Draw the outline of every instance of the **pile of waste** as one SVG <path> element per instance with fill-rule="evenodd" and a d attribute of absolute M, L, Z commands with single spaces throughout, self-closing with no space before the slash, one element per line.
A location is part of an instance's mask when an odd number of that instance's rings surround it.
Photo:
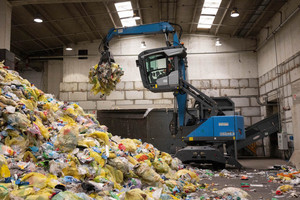
<path fill-rule="evenodd" d="M 120 82 L 120 78 L 124 75 L 124 73 L 118 64 L 114 63 L 104 63 L 99 66 L 98 64 L 91 68 L 89 74 L 89 83 L 93 85 L 93 86 L 91 90 L 94 94 L 98 94 L 99 92 L 103 95 L 107 95 L 107 96 L 116 88 L 116 84 Z"/>
<path fill-rule="evenodd" d="M 5 69 L 1 63 L 0 68 L 0 108 L 0 199 L 24 199 L 28 200 L 39 199 L 51 199 L 55 200 L 70 199 L 86 200 L 97 199 L 118 199 L 122 200 L 145 199 L 186 199 L 188 195 L 198 191 L 202 186 L 200 177 L 208 176 L 204 171 L 194 168 L 187 168 L 176 158 L 171 157 L 168 153 L 159 151 L 152 145 L 136 139 L 126 139 L 111 135 L 104 125 L 100 125 L 93 115 L 86 114 L 80 106 L 73 102 L 65 102 L 56 100 L 52 95 L 44 93 L 25 79 L 19 76 L 17 72 Z"/>

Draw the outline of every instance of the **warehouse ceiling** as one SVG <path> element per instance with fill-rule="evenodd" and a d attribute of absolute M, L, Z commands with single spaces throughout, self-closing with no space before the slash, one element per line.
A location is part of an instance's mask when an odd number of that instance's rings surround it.
<path fill-rule="evenodd" d="M 24 57 L 33 56 L 62 55 L 63 46 L 84 41 L 91 41 L 102 39 L 107 33 L 110 28 L 117 27 L 122 27 L 120 19 L 115 6 L 116 2 L 126 2 L 123 0 L 8 0 L 13 7 L 12 12 L 12 21 L 11 50 L 18 55 Z M 163 21 L 168 21 L 182 25 L 183 30 L 183 34 L 196 34 L 225 35 L 232 37 L 253 38 L 262 29 L 274 14 L 282 7 L 286 0 L 222 0 L 211 26 L 209 29 L 197 28 L 198 23 L 203 6 L 205 0 L 131 0 L 132 8 L 141 18 L 137 20 L 137 24 L 145 24 Z M 234 18 L 229 15 L 234 7 L 238 8 L 239 17 Z M 37 23 L 32 20 L 37 16 L 43 19 L 43 23 Z"/>

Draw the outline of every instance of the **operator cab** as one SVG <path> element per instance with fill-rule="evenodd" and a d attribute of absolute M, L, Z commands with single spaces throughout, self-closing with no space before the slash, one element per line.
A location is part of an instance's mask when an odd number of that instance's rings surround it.
<path fill-rule="evenodd" d="M 167 47 L 148 50 L 144 51 L 139 54 L 138 59 L 136 63 L 139 68 L 144 87 L 148 89 L 153 92 L 169 92 L 177 90 L 179 86 L 180 82 L 179 80 L 182 75 L 180 74 L 182 70 L 180 70 L 184 65 L 183 59 L 186 58 L 186 53 L 185 48 L 180 46 L 181 47 Z"/>

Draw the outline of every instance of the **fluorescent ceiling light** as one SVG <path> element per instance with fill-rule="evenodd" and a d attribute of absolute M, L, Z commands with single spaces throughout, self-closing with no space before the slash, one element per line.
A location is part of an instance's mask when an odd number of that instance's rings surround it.
<path fill-rule="evenodd" d="M 136 25 L 136 20 L 132 18 L 124 18 L 126 19 L 121 19 L 121 22 L 123 27 L 136 26 L 137 24 Z"/>
<path fill-rule="evenodd" d="M 70 47 L 66 47 L 67 52 L 68 51 L 72 51 L 74 49 Z"/>
<path fill-rule="evenodd" d="M 133 17 L 133 10 L 129 10 L 131 11 L 126 11 L 118 12 L 118 13 L 120 19 L 123 18 Z"/>
<path fill-rule="evenodd" d="M 132 6 L 130 1 L 126 1 L 126 2 L 115 3 L 116 10 L 119 12 L 121 11 L 132 10 Z"/>
<path fill-rule="evenodd" d="M 201 14 L 204 15 L 216 15 L 218 10 L 217 8 L 203 8 Z"/>
<path fill-rule="evenodd" d="M 215 16 L 209 16 L 201 15 L 199 20 L 198 25 L 197 27 L 200 28 L 211 28 L 212 24 L 214 20 Z"/>
<path fill-rule="evenodd" d="M 223 0 L 205 0 L 203 6 L 199 20 L 197 27 L 198 28 L 210 29 L 212 25 L 219 8 L 222 1 Z"/>
<path fill-rule="evenodd" d="M 220 4 L 221 4 L 222 0 L 205 0 L 204 5 L 203 3 L 203 7 L 212 7 L 219 8 Z"/>

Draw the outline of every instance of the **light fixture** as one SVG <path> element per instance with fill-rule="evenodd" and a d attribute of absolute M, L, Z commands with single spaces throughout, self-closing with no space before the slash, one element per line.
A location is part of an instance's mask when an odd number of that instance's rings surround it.
<path fill-rule="evenodd" d="M 140 17 L 138 12 L 136 11 L 134 11 L 133 18 L 133 19 L 138 20 L 140 20 Z"/>
<path fill-rule="evenodd" d="M 239 13 L 236 7 L 234 7 L 231 12 L 231 17 L 238 17 L 239 15 Z"/>
<path fill-rule="evenodd" d="M 146 48 L 146 44 L 145 41 L 142 41 L 141 44 L 141 48 Z"/>
<path fill-rule="evenodd" d="M 64 50 L 71 51 L 74 49 L 72 47 L 66 47 L 66 49 Z"/>
<path fill-rule="evenodd" d="M 219 38 L 217 38 L 215 44 L 215 46 L 221 46 L 222 44 Z"/>
<path fill-rule="evenodd" d="M 43 21 L 43 19 L 39 16 L 35 16 L 34 21 L 34 22 L 38 23 L 42 23 Z"/>

